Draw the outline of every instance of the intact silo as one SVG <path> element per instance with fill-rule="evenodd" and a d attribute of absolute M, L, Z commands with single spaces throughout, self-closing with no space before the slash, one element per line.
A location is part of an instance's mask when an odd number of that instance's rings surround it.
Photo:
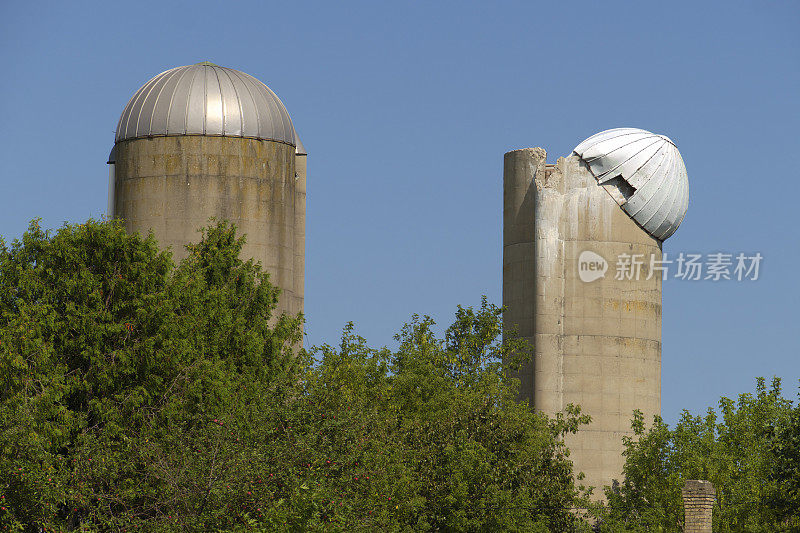
<path fill-rule="evenodd" d="M 204 62 L 171 69 L 156 76 L 141 87 L 128 102 L 117 125 L 115 144 L 110 157 L 109 216 L 122 219 L 129 232 L 153 233 L 162 247 L 170 247 L 177 261 L 186 256 L 185 244 L 199 241 L 198 229 L 208 225 L 210 217 L 235 223 L 240 234 L 247 235 L 241 258 L 258 260 L 281 291 L 277 312 L 294 314 L 303 310 L 306 153 L 298 138 L 288 113 L 279 98 L 262 82 L 243 72 Z"/>
<path fill-rule="evenodd" d="M 622 436 L 632 435 L 630 422 L 634 409 L 641 409 L 648 423 L 661 409 L 661 301 L 662 278 L 668 265 L 662 256 L 662 242 L 674 232 L 683 220 L 688 204 L 688 181 L 681 156 L 669 138 L 633 128 L 621 128 L 600 133 L 579 144 L 571 155 L 548 166 L 543 148 L 516 149 L 504 155 L 504 225 L 503 282 L 504 326 L 532 344 L 532 361 L 520 370 L 521 397 L 530 401 L 533 407 L 551 416 L 564 410 L 569 403 L 580 405 L 593 418 L 591 425 L 566 438 L 576 470 L 586 473 L 585 484 L 597 487 L 594 495 L 602 497 L 602 487 L 621 477 L 624 462 Z"/>

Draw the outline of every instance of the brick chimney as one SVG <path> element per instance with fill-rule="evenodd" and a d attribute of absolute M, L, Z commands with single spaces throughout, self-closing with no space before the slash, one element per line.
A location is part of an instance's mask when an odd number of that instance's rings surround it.
<path fill-rule="evenodd" d="M 715 490 L 711 482 L 703 480 L 687 480 L 683 489 L 682 493 L 685 515 L 685 520 L 684 533 L 712 533 L 712 524 L 713 506 L 716 500 Z"/>

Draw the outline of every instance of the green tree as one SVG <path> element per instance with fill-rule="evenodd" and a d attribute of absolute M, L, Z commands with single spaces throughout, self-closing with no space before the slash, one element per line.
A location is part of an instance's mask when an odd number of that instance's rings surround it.
<path fill-rule="evenodd" d="M 168 520 L 194 506 L 195 514 L 216 505 L 220 487 L 234 471 L 220 469 L 218 421 L 247 407 L 246 400 L 261 393 L 303 360 L 292 358 L 290 347 L 299 336 L 298 317 L 282 317 L 269 327 L 278 292 L 255 264 L 237 260 L 242 243 L 231 226 L 222 223 L 208 229 L 187 260 L 175 270 L 169 254 L 159 251 L 153 238 L 127 235 L 121 224 L 90 221 L 80 225 L 65 225 L 51 237 L 34 222 L 24 236 L 9 247 L 0 242 L 0 501 L 0 525 L 34 528 L 115 525 Z"/>
<path fill-rule="evenodd" d="M 786 523 L 800 527 L 800 404 L 798 404 L 784 420 L 778 422 L 775 427 L 771 450 L 773 457 L 770 479 L 777 485 L 777 491 L 773 493 L 771 503 L 775 508 L 777 516 Z"/>
<path fill-rule="evenodd" d="M 400 426 L 407 457 L 413 467 L 417 481 L 416 494 L 424 498 L 425 506 L 418 509 L 410 525 L 451 530 L 472 531 L 480 529 L 532 531 L 541 523 L 554 530 L 563 530 L 576 521 L 568 509 L 576 505 L 578 495 L 573 483 L 571 465 L 561 439 L 565 433 L 577 430 L 578 425 L 589 421 L 577 408 L 569 417 L 549 421 L 542 415 L 533 413 L 527 404 L 516 402 L 518 382 L 507 378 L 501 367 L 501 361 L 510 359 L 512 353 L 518 353 L 519 343 L 501 343 L 501 311 L 484 300 L 479 311 L 459 307 L 454 321 L 440 341 L 432 332 L 433 321 L 428 318 L 416 319 L 405 326 L 397 338 L 401 345 L 392 360 L 393 398 L 401 415 Z"/>
<path fill-rule="evenodd" d="M 633 419 L 634 438 L 625 438 L 625 454 L 624 480 L 621 484 L 605 488 L 609 506 L 603 512 L 603 524 L 607 531 L 626 530 L 682 531 L 683 518 L 681 491 L 686 479 L 704 479 L 713 482 L 717 495 L 717 502 L 714 508 L 714 532 L 764 532 L 787 531 L 800 526 L 796 514 L 789 511 L 792 501 L 786 490 L 797 462 L 792 445 L 791 402 L 782 397 L 780 380 L 776 378 L 768 390 L 763 378 L 758 378 L 755 395 L 742 393 L 736 401 L 724 397 L 719 400 L 719 414 L 711 408 L 703 418 L 684 411 L 675 429 L 671 430 L 657 416 L 650 428 L 646 429 L 640 412 Z M 776 503 L 779 499 L 785 505 L 783 513 Z"/>
<path fill-rule="evenodd" d="M 238 259 L 243 242 L 228 223 L 211 224 L 177 267 L 151 237 L 129 236 L 118 222 L 93 222 L 64 226 L 51 236 L 34 222 L 21 240 L 0 247 L 0 528 L 13 530 L 286 531 L 564 531 L 585 526 L 570 508 L 586 504 L 576 489 L 563 437 L 588 421 L 577 407 L 552 420 L 515 401 L 518 383 L 502 371 L 500 362 L 523 350 L 517 341 L 502 342 L 501 311 L 484 300 L 479 310 L 458 308 L 454 323 L 438 338 L 432 319 L 416 317 L 398 333 L 396 350 L 372 348 L 347 325 L 339 345 L 319 347 L 315 359 L 298 347 L 302 317 L 273 316 L 278 294 L 258 265 Z"/>
<path fill-rule="evenodd" d="M 562 439 L 565 433 L 574 431 L 589 419 L 573 407 L 567 415 L 551 420 L 515 400 L 518 383 L 506 377 L 499 362 L 520 345 L 514 342 L 501 343 L 500 310 L 484 301 L 479 310 L 459 308 L 443 339 L 435 336 L 432 319 L 416 317 L 397 334 L 398 349 L 373 349 L 347 325 L 339 346 L 322 345 L 318 364 L 308 372 L 303 396 L 285 413 L 285 426 L 291 433 L 290 446 L 281 441 L 281 486 L 270 497 L 282 505 L 265 505 L 263 523 L 275 528 L 285 524 L 298 531 L 321 528 L 348 531 L 565 531 L 582 525 L 570 508 L 584 504 L 573 483 L 571 467 Z"/>

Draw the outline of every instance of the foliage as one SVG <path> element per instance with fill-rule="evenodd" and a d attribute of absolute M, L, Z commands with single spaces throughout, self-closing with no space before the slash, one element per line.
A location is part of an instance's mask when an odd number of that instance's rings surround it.
<path fill-rule="evenodd" d="M 335 468 L 325 477 L 315 476 L 306 483 L 330 502 L 324 518 L 344 530 L 483 531 L 560 531 L 577 522 L 570 510 L 578 501 L 561 437 L 589 420 L 576 409 L 569 417 L 553 420 L 532 412 L 527 405 L 516 402 L 516 384 L 505 376 L 499 362 L 520 347 L 518 343 L 500 343 L 500 310 L 484 302 L 478 311 L 459 307 L 454 324 L 447 329 L 443 340 L 434 336 L 432 319 L 415 317 L 399 333 L 397 351 L 371 349 L 347 326 L 339 347 L 322 346 L 320 364 L 310 374 L 308 400 L 316 412 L 331 413 L 322 423 L 335 426 L 330 431 L 314 432 L 318 441 L 310 444 L 306 452 L 320 459 L 334 458 Z M 345 435 L 337 424 L 354 433 Z"/>
<path fill-rule="evenodd" d="M 180 267 L 174 270 L 169 253 L 159 252 L 153 237 L 128 236 L 121 224 L 90 221 L 81 225 L 66 225 L 51 237 L 34 222 L 21 240 L 0 248 L 0 473 L 0 488 L 5 505 L 0 510 L 0 523 L 10 527 L 115 526 L 145 520 L 153 524 L 194 508 L 200 515 L 217 503 L 217 486 L 236 471 L 220 472 L 221 464 L 213 459 L 221 446 L 219 421 L 234 412 L 243 415 L 252 396 L 264 393 L 296 364 L 288 347 L 298 339 L 299 318 L 281 317 L 272 328 L 269 319 L 278 294 L 256 265 L 236 259 L 243 242 L 226 223 L 208 229 Z M 257 390 L 245 391 L 250 382 Z"/>
<path fill-rule="evenodd" d="M 778 490 L 774 492 L 770 502 L 775 510 L 777 517 L 787 523 L 794 524 L 800 527 L 800 402 L 785 419 L 775 426 L 775 437 L 772 441 L 770 450 L 773 460 L 770 478 L 777 484 Z"/>
<path fill-rule="evenodd" d="M 258 265 L 237 259 L 243 242 L 225 222 L 210 226 L 177 267 L 152 238 L 128 235 L 118 223 L 90 221 L 81 225 L 65 225 L 52 236 L 33 223 L 21 240 L 0 248 L 0 527 L 10 530 L 293 530 L 337 530 L 562 531 L 580 524 L 569 508 L 581 504 L 562 437 L 589 420 L 576 408 L 552 421 L 515 401 L 517 383 L 501 372 L 500 361 L 520 351 L 520 343 L 502 340 L 500 310 L 484 302 L 478 310 L 458 308 L 454 324 L 438 339 L 430 319 L 416 317 L 399 332 L 397 350 L 371 348 L 347 326 L 339 346 L 321 346 L 316 361 L 299 346 L 302 317 L 272 317 L 278 293 Z"/>
<path fill-rule="evenodd" d="M 682 531 L 683 513 L 681 490 L 687 479 L 702 479 L 711 481 L 716 489 L 717 502 L 714 508 L 714 532 L 766 532 L 789 531 L 799 527 L 796 493 L 786 489 L 797 485 L 798 451 L 797 407 L 793 411 L 791 402 L 781 396 L 780 379 L 774 379 L 769 391 L 762 377 L 757 382 L 756 395 L 741 394 L 736 402 L 723 396 L 719 403 L 719 414 L 711 408 L 703 418 L 684 411 L 675 429 L 671 430 L 658 416 L 647 430 L 641 412 L 635 415 L 632 425 L 636 437 L 625 439 L 624 483 L 606 488 L 608 505 L 602 512 L 602 531 Z M 782 509 L 775 503 L 779 499 L 783 505 Z"/>

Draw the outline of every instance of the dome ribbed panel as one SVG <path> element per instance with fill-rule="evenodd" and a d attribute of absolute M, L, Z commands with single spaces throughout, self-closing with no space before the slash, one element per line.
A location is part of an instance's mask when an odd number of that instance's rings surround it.
<path fill-rule="evenodd" d="M 675 145 L 669 138 L 643 130 L 631 128 L 619 128 L 604 131 L 590 137 L 578 145 L 573 152 L 586 163 L 599 184 L 604 185 L 619 177 L 629 185 L 632 193 L 619 204 L 627 214 L 652 236 L 662 241 L 671 236 L 681 224 L 687 211 L 689 190 L 686 169 L 681 156 Z"/>
<path fill-rule="evenodd" d="M 196 135 L 243 137 L 277 141 L 296 146 L 294 129 L 287 111 L 277 95 L 255 78 L 239 71 L 207 63 L 173 68 L 156 76 L 139 89 L 126 105 L 118 123 L 115 141 L 155 136 Z"/>

